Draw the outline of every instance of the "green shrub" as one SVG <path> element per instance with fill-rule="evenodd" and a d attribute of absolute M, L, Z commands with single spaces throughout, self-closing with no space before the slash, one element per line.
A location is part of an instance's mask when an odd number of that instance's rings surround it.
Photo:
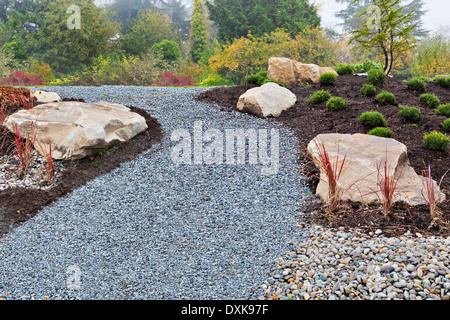
<path fill-rule="evenodd" d="M 362 113 L 358 120 L 363 124 L 367 126 L 376 127 L 385 127 L 386 125 L 386 121 L 383 115 L 380 113 L 376 111 L 372 111 L 368 112 Z"/>
<path fill-rule="evenodd" d="M 205 87 L 224 86 L 233 86 L 234 84 L 231 80 L 224 78 L 221 75 L 212 73 L 213 74 L 209 74 L 207 78 L 202 81 L 201 80 L 200 86 Z"/>
<path fill-rule="evenodd" d="M 368 72 L 368 81 L 375 86 L 382 87 L 383 87 L 386 80 L 386 75 L 384 71 L 380 69 L 373 69 Z"/>
<path fill-rule="evenodd" d="M 428 94 L 422 94 L 419 99 L 420 103 L 428 107 L 432 108 L 436 108 L 440 105 L 440 101 L 436 96 L 435 94 L 431 94 L 427 93 Z"/>
<path fill-rule="evenodd" d="M 368 59 L 362 65 L 360 64 L 353 65 L 353 68 L 354 72 L 362 73 L 364 72 L 366 73 L 373 69 L 382 69 L 381 65 L 372 60 Z"/>
<path fill-rule="evenodd" d="M 253 84 L 259 86 L 269 82 L 273 82 L 276 83 L 276 80 L 272 79 L 267 77 L 267 71 L 262 71 L 255 74 L 251 75 L 247 77 L 246 82 L 249 84 Z"/>
<path fill-rule="evenodd" d="M 315 92 L 314 92 L 307 101 L 308 104 L 312 105 L 319 104 L 328 100 L 329 98 L 330 100 L 331 94 L 326 90 L 320 90 Z"/>
<path fill-rule="evenodd" d="M 445 150 L 447 149 L 450 142 L 450 138 L 446 135 L 442 133 L 435 131 L 434 131 L 429 134 L 424 135 L 423 143 L 424 147 L 435 150 Z"/>
<path fill-rule="evenodd" d="M 446 120 L 442 123 L 442 125 L 446 130 L 446 131 L 450 132 L 450 118 Z"/>
<path fill-rule="evenodd" d="M 435 113 L 439 115 L 450 117 L 450 104 L 446 104 L 444 105 L 440 105 L 440 106 L 436 108 Z"/>
<path fill-rule="evenodd" d="M 353 74 L 353 70 L 351 66 L 352 65 L 346 64 L 339 64 L 334 68 L 338 75 L 340 75 Z"/>
<path fill-rule="evenodd" d="M 426 87 L 426 82 L 422 79 L 418 78 L 414 78 L 410 80 L 407 83 L 408 88 L 413 91 L 425 91 Z"/>
<path fill-rule="evenodd" d="M 328 72 L 330 73 L 325 73 L 320 76 L 319 80 L 322 85 L 332 85 L 336 81 L 337 77 L 334 73 Z"/>
<path fill-rule="evenodd" d="M 389 104 L 394 105 L 397 103 L 396 97 L 393 94 L 386 91 L 384 91 L 382 92 L 376 96 L 376 99 L 380 104 L 385 105 Z"/>
<path fill-rule="evenodd" d="M 421 117 L 421 113 L 419 109 L 415 107 L 404 106 L 400 106 L 401 109 L 399 113 L 402 118 L 404 122 L 411 122 L 415 123 L 418 122 Z"/>
<path fill-rule="evenodd" d="M 160 42 L 153 45 L 152 50 L 155 54 L 160 54 L 163 56 L 164 60 L 171 62 L 177 61 L 181 59 L 181 53 L 179 49 L 179 45 L 176 42 L 167 40 L 164 40 Z"/>
<path fill-rule="evenodd" d="M 437 75 L 433 80 L 433 81 L 438 83 L 441 87 L 445 88 L 449 88 L 450 86 L 450 75 L 444 76 L 446 75 Z"/>
<path fill-rule="evenodd" d="M 347 102 L 343 99 L 339 97 L 333 97 L 328 100 L 326 106 L 328 110 L 332 111 L 336 111 L 344 109 L 348 107 L 348 106 Z"/>
<path fill-rule="evenodd" d="M 393 134 L 393 133 L 391 130 L 384 127 L 376 127 L 368 132 L 368 135 L 370 135 L 387 138 L 391 138 Z"/>
<path fill-rule="evenodd" d="M 370 84 L 365 84 L 361 87 L 360 92 L 362 94 L 368 96 L 374 96 L 376 93 L 376 87 L 374 85 Z"/>

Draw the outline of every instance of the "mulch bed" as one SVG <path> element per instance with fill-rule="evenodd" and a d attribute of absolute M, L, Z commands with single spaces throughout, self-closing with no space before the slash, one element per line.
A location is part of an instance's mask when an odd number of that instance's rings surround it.
<path fill-rule="evenodd" d="M 0 237 L 9 232 L 11 227 L 15 227 L 35 216 L 41 209 L 95 178 L 111 171 L 123 163 L 132 160 L 141 153 L 149 149 L 153 145 L 161 140 L 163 133 L 160 123 L 144 110 L 131 106 L 127 106 L 134 112 L 139 114 L 145 118 L 149 129 L 128 141 L 117 146 L 115 152 L 106 152 L 102 153 L 76 161 L 63 160 L 65 168 L 57 185 L 48 191 L 28 188 L 10 188 L 0 192 Z M 83 100 L 67 99 L 63 101 L 79 101 L 84 102 Z M 7 111 L 15 112 L 12 107 Z"/>
<path fill-rule="evenodd" d="M 316 135 L 324 133 L 341 133 L 345 134 L 366 133 L 370 130 L 357 120 L 362 113 L 368 111 L 379 111 L 386 117 L 387 125 L 394 133 L 393 138 L 407 146 L 410 163 L 419 175 L 431 164 L 432 177 L 438 182 L 450 167 L 450 151 L 441 152 L 425 149 L 423 145 L 423 135 L 434 130 L 446 133 L 441 124 L 447 117 L 435 115 L 434 110 L 420 105 L 419 98 L 423 92 L 411 92 L 404 82 L 388 78 L 384 89 L 377 88 L 377 94 L 384 90 L 395 94 L 399 105 L 420 107 L 422 118 L 416 127 L 404 123 L 398 114 L 399 106 L 379 106 L 374 97 L 367 97 L 358 92 L 362 85 L 368 81 L 366 77 L 346 75 L 339 76 L 335 84 L 331 86 L 316 84 L 292 87 L 288 88 L 297 95 L 298 100 L 294 107 L 282 113 L 277 120 L 293 130 L 300 144 L 306 146 Z M 324 202 L 315 195 L 308 197 L 305 222 L 310 223 L 318 223 L 331 228 L 358 228 L 373 231 L 380 229 L 388 236 L 399 236 L 410 230 L 413 234 L 419 233 L 424 236 L 431 235 L 450 236 L 450 171 L 444 178 L 441 189 L 448 199 L 437 207 L 441 213 L 441 225 L 429 228 L 431 221 L 428 207 L 424 205 L 412 207 L 402 203 L 395 204 L 392 210 L 394 217 L 388 220 L 383 217 L 380 205 L 364 205 L 352 202 L 344 203 L 338 211 L 328 215 Z M 222 111 L 237 112 L 236 105 L 240 96 L 254 85 L 242 85 L 240 86 L 215 88 L 196 96 L 199 101 L 218 104 Z M 314 91 L 326 89 L 334 96 L 342 97 L 347 101 L 349 108 L 336 112 L 328 111 L 324 103 L 312 107 L 305 101 Z M 434 83 L 428 83 L 426 92 L 435 94 L 443 104 L 450 103 L 450 89 L 445 89 Z M 299 151 L 299 165 L 301 166 L 307 162 L 305 149 Z M 307 182 L 313 191 L 317 185 L 318 179 L 310 175 Z M 319 172 L 314 167 L 315 175 Z"/>

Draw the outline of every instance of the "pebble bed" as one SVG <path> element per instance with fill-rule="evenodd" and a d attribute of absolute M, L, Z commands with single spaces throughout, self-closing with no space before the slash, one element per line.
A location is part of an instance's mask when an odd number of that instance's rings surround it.
<path fill-rule="evenodd" d="M 21 175 L 21 169 L 20 164 L 17 158 L 13 153 L 0 157 L 0 191 L 10 188 L 19 188 L 19 187 L 36 189 L 41 190 L 47 190 L 52 188 L 57 185 L 64 169 L 62 162 L 54 161 L 55 172 L 51 182 L 49 184 L 46 180 L 46 176 L 45 167 L 46 163 L 45 158 L 40 155 L 36 150 L 31 151 L 30 165 L 26 174 Z"/>
<path fill-rule="evenodd" d="M 283 300 L 287 299 L 292 300 L 450 300 L 450 238 L 424 237 L 420 234 L 407 233 L 401 237 L 387 237 L 379 230 L 366 234 L 357 229 L 351 232 L 333 231 L 319 226 L 305 227 L 306 240 L 297 244 L 276 261 L 276 267 L 270 272 L 270 276 L 261 286 L 262 294 L 259 299 Z"/>

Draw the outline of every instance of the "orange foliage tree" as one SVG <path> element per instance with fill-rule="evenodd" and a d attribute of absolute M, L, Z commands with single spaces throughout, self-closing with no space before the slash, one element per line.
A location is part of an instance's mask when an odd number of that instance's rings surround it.
<path fill-rule="evenodd" d="M 337 59 L 339 50 L 339 45 L 328 38 L 323 30 L 318 27 L 309 29 L 292 37 L 284 29 L 279 29 L 269 34 L 259 37 L 255 37 L 250 34 L 248 36 L 233 40 L 233 42 L 225 45 L 216 47 L 214 56 L 210 58 L 209 63 L 211 70 L 233 80 L 236 83 L 242 83 L 245 78 L 250 75 L 260 71 L 267 70 L 269 58 L 275 56 L 288 58 L 305 63 L 312 63 L 322 66 L 330 66 L 334 65 Z"/>

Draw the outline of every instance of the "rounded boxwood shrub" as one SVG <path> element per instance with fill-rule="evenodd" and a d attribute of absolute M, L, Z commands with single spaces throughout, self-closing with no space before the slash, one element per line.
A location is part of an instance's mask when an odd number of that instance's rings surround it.
<path fill-rule="evenodd" d="M 419 109 L 415 107 L 404 106 L 400 106 L 401 109 L 399 113 L 402 118 L 404 122 L 411 122 L 415 123 L 418 122 L 421 117 L 421 113 Z"/>
<path fill-rule="evenodd" d="M 334 73 L 329 72 L 327 73 L 323 73 L 319 78 L 319 80 L 322 85 L 332 85 L 336 81 L 337 77 Z"/>
<path fill-rule="evenodd" d="M 446 120 L 442 123 L 442 125 L 445 129 L 446 131 L 450 132 L 450 118 Z"/>
<path fill-rule="evenodd" d="M 262 71 L 255 74 L 251 75 L 247 77 L 246 82 L 249 84 L 253 84 L 259 86 L 260 86 L 269 82 L 273 82 L 276 83 L 276 81 L 275 80 L 268 77 L 267 75 L 267 71 Z"/>
<path fill-rule="evenodd" d="M 382 92 L 376 96 L 376 99 L 380 104 L 385 105 L 389 104 L 394 105 L 397 103 L 396 97 L 393 94 L 386 91 L 384 91 Z"/>
<path fill-rule="evenodd" d="M 430 133 L 425 135 L 424 136 L 423 143 L 424 147 L 435 150 L 445 150 L 447 149 L 450 142 L 450 138 L 446 135 L 440 132 L 434 131 Z"/>
<path fill-rule="evenodd" d="M 311 105 L 318 104 L 319 104 L 328 100 L 329 98 L 330 100 L 331 94 L 326 90 L 321 90 L 314 92 L 307 101 L 307 103 Z"/>
<path fill-rule="evenodd" d="M 436 108 L 440 105 L 440 101 L 439 98 L 437 98 L 435 94 L 432 94 L 428 93 L 426 94 L 422 94 L 419 99 L 420 103 L 428 107 L 432 108 Z"/>
<path fill-rule="evenodd" d="M 407 83 L 408 88 L 413 91 L 425 91 L 426 87 L 426 85 L 425 81 L 419 78 L 414 78 L 410 80 Z"/>
<path fill-rule="evenodd" d="M 368 73 L 368 81 L 375 86 L 382 87 L 383 87 L 386 80 L 386 75 L 384 71 L 380 69 L 371 69 Z"/>
<path fill-rule="evenodd" d="M 385 127 L 386 125 L 386 121 L 384 117 L 380 112 L 376 111 L 371 111 L 363 113 L 359 118 L 359 121 L 363 124 L 367 126 L 378 127 Z"/>
<path fill-rule="evenodd" d="M 327 102 L 326 106 L 328 110 L 332 111 L 336 111 L 344 109 L 348 107 L 348 106 L 347 102 L 343 99 L 339 97 L 331 97 Z"/>
<path fill-rule="evenodd" d="M 444 104 L 446 105 L 441 105 L 436 108 L 435 112 L 439 115 L 450 117 L 450 104 Z"/>
<path fill-rule="evenodd" d="M 445 76 L 443 75 L 437 75 L 433 80 L 433 81 L 438 83 L 441 87 L 446 88 L 450 88 L 450 75 Z"/>
<path fill-rule="evenodd" d="M 351 66 L 352 65 L 346 64 L 339 64 L 334 68 L 338 75 L 353 74 L 353 70 Z"/>
<path fill-rule="evenodd" d="M 370 84 L 365 84 L 361 87 L 360 92 L 362 94 L 368 96 L 374 96 L 376 93 L 376 87 L 374 85 Z"/>
<path fill-rule="evenodd" d="M 368 135 L 370 135 L 387 138 L 391 138 L 393 134 L 393 133 L 390 129 L 383 127 L 376 127 L 368 132 Z"/>

